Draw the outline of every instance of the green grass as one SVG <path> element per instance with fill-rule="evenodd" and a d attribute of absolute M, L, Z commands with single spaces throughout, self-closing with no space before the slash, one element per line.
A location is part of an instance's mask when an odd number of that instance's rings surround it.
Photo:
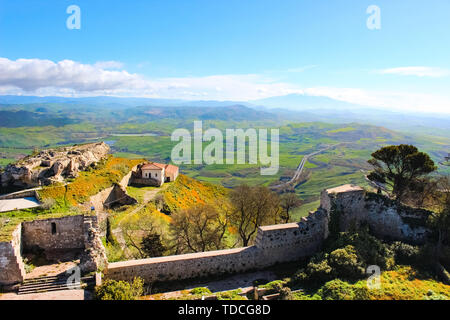
<path fill-rule="evenodd" d="M 308 212 L 315 211 L 320 205 L 320 200 L 319 200 L 308 203 L 306 203 L 301 206 L 293 211 L 291 215 L 291 220 L 294 221 L 300 221 L 301 217 L 305 217 L 310 213 Z"/>

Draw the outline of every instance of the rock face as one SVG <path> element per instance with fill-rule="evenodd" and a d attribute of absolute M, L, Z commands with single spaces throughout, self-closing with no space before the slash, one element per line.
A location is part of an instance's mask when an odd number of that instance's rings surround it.
<path fill-rule="evenodd" d="M 28 188 L 43 185 L 47 185 L 58 182 L 63 182 L 65 178 L 72 178 L 78 176 L 79 171 L 83 171 L 93 164 L 96 163 L 106 156 L 110 150 L 109 146 L 102 142 L 55 149 L 44 150 L 36 155 L 27 157 L 15 164 L 8 165 L 0 176 L 1 186 L 6 187 L 11 186 Z"/>

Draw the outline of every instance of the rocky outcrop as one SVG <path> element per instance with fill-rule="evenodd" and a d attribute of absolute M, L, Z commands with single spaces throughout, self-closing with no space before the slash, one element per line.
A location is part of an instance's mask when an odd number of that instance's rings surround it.
<path fill-rule="evenodd" d="M 11 186 L 28 188 L 43 185 L 47 185 L 58 182 L 62 182 L 67 178 L 73 178 L 77 176 L 79 172 L 84 170 L 96 163 L 106 156 L 110 150 L 109 146 L 102 142 L 54 149 L 43 150 L 36 155 L 27 157 L 15 164 L 8 165 L 0 176 L 1 186 L 6 187 Z"/>

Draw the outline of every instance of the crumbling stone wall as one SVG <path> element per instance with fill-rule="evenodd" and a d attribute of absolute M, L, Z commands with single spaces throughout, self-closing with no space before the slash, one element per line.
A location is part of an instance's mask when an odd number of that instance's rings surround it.
<path fill-rule="evenodd" d="M 21 255 L 21 243 L 22 227 L 20 224 L 14 231 L 12 235 L 12 240 L 8 242 L 0 242 L 0 284 L 8 286 L 8 285 L 12 285 L 23 281 L 26 273 L 24 267 Z"/>
<path fill-rule="evenodd" d="M 90 198 L 90 202 L 85 205 L 94 207 L 97 216 L 100 229 L 104 233 L 106 226 L 107 213 L 105 209 L 115 205 L 129 205 L 137 203 L 137 200 L 127 194 L 126 187 L 130 184 L 133 174 L 137 169 L 136 165 L 128 174 L 124 176 L 118 184 L 111 187 L 103 190 Z"/>
<path fill-rule="evenodd" d="M 311 256 L 320 249 L 335 223 L 340 231 L 346 231 L 353 225 L 368 224 L 372 232 L 383 238 L 419 243 L 425 240 L 429 231 L 425 228 L 425 222 L 430 212 L 403 206 L 383 196 L 365 192 L 361 187 L 347 185 L 323 191 L 321 195 L 321 207 L 298 223 L 260 227 L 254 245 L 249 247 L 208 252 L 110 263 L 105 271 L 105 278 L 119 280 L 131 280 L 135 277 L 143 277 L 147 282 L 185 279 L 225 273 L 237 273 L 266 267 L 279 263 L 293 261 L 302 257 Z M 63 228 L 62 242 L 66 248 L 79 246 L 85 249 L 84 254 L 81 259 L 82 269 L 87 272 L 96 270 L 107 264 L 104 249 L 99 237 L 97 217 L 74 216 L 62 218 L 58 220 Z M 39 243 L 46 248 L 58 247 L 49 236 L 49 225 L 58 219 L 49 219 L 24 223 L 23 228 L 16 231 L 14 240 L 9 243 L 0 243 L 0 266 L 5 267 L 8 272 L 0 281 L 21 281 L 23 267 L 15 257 L 20 257 L 20 235 L 21 231 L 24 244 Z"/>
<path fill-rule="evenodd" d="M 321 195 L 321 208 L 328 212 L 333 221 L 333 215 L 337 216 L 340 231 L 346 231 L 353 225 L 357 226 L 363 224 L 367 224 L 373 234 L 381 238 L 389 240 L 398 240 L 406 242 L 419 244 L 424 243 L 430 231 L 426 228 L 426 221 L 431 212 L 426 210 L 413 208 L 403 205 L 384 196 L 367 192 L 363 189 L 356 186 L 347 185 L 336 188 L 324 190 Z"/>
<path fill-rule="evenodd" d="M 105 277 L 110 279 L 131 281 L 134 277 L 140 277 L 149 282 L 157 281 L 178 280 L 227 273 L 236 273 L 263 268 L 277 263 L 293 261 L 305 256 L 308 256 L 319 250 L 328 233 L 327 226 L 327 214 L 323 211 L 319 210 L 300 222 L 281 225 L 267 226 L 259 228 L 257 237 L 254 246 L 232 249 L 172 256 L 110 263 L 105 271 Z"/>
<path fill-rule="evenodd" d="M 78 215 L 76 216 L 69 216 L 61 218 L 38 220 L 23 222 L 22 242 L 24 250 L 29 250 L 36 246 L 45 250 L 51 250 L 68 249 L 72 250 L 77 249 L 84 249 L 84 231 L 83 229 L 84 215 Z"/>
<path fill-rule="evenodd" d="M 18 226 L 12 235 L 12 240 L 8 242 L 0 242 L 0 285 L 10 285 L 22 282 L 25 276 L 25 272 L 22 257 L 22 251 L 32 249 L 38 247 L 44 250 L 45 254 L 56 250 L 64 252 L 70 250 L 81 251 L 80 262 L 80 267 L 83 272 L 90 272 L 102 269 L 106 266 L 107 260 L 105 251 L 99 235 L 97 217 L 93 216 L 76 215 L 59 218 L 24 222 Z M 55 224 L 56 230 L 51 225 Z"/>

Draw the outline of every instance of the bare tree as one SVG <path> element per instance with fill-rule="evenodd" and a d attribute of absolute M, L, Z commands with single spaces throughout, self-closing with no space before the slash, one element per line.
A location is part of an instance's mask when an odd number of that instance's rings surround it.
<path fill-rule="evenodd" d="M 262 186 L 252 187 L 245 185 L 241 185 L 233 190 L 230 196 L 231 202 L 233 206 L 233 210 L 231 216 L 232 223 L 237 227 L 243 246 L 248 246 L 251 240 L 256 234 L 258 227 L 267 224 L 279 222 L 282 209 L 280 205 L 280 200 L 277 194 Z"/>
<path fill-rule="evenodd" d="M 177 248 L 177 253 L 186 252 L 205 252 L 203 251 L 222 249 L 224 246 L 224 241 L 226 230 L 228 223 L 226 219 L 211 205 L 204 204 L 195 206 L 187 209 L 178 211 L 172 215 L 171 229 Z"/>
<path fill-rule="evenodd" d="M 284 211 L 281 217 L 284 221 L 286 223 L 288 223 L 290 219 L 291 210 L 296 208 L 300 206 L 302 203 L 295 193 L 287 193 L 283 195 L 282 194 L 280 204 Z"/>

